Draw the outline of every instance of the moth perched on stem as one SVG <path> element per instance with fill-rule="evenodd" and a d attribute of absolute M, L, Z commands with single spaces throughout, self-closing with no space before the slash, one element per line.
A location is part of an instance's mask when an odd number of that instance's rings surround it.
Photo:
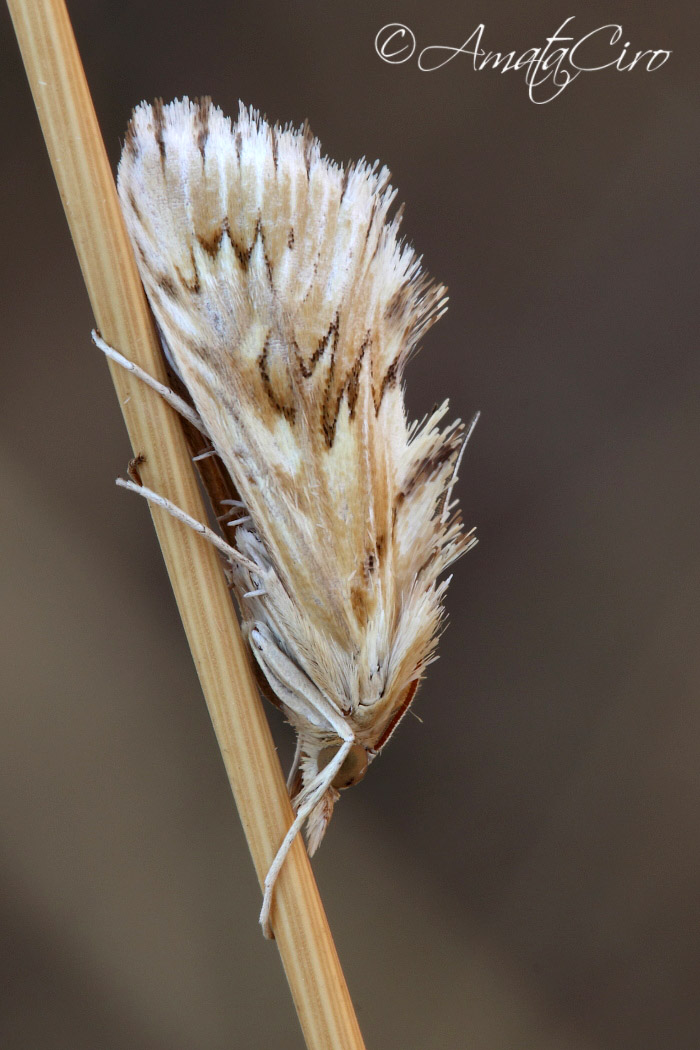
<path fill-rule="evenodd" d="M 399 240 L 400 214 L 386 218 L 395 196 L 387 169 L 361 161 L 343 168 L 326 159 L 308 129 L 273 126 L 243 106 L 234 125 L 207 100 L 139 105 L 130 122 L 119 168 L 119 194 L 137 262 L 169 362 L 192 403 L 163 388 L 159 391 L 201 432 L 227 472 L 234 495 L 216 510 L 227 540 L 134 481 L 123 483 L 199 530 L 221 549 L 264 692 L 282 709 L 298 735 L 289 784 L 296 816 L 266 876 L 261 922 L 268 936 L 273 885 L 292 841 L 305 823 L 309 853 L 319 846 L 341 789 L 358 782 L 406 713 L 435 650 L 443 616 L 443 599 L 449 580 L 438 577 L 476 541 L 464 528 L 452 492 L 468 433 L 459 420 L 442 427 L 447 401 L 420 423 L 407 423 L 402 392 L 403 369 L 422 336 L 446 308 L 445 289 L 427 279 L 413 250 Z M 98 338 L 98 345 L 125 366 L 135 368 Z"/>

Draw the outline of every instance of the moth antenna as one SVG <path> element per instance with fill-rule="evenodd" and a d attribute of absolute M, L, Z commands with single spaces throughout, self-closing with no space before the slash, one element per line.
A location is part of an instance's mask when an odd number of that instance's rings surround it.
<path fill-rule="evenodd" d="M 258 566 L 237 551 L 205 524 L 197 520 L 166 498 L 146 487 L 118 477 L 115 482 L 119 486 L 142 496 L 150 502 L 160 507 L 169 513 L 177 520 L 187 525 L 215 546 L 230 560 L 254 572 L 260 571 Z"/>
<path fill-rule="evenodd" d="M 273 936 L 270 926 L 270 912 L 274 885 L 291 846 L 309 814 L 325 793 L 343 764 L 354 743 L 354 737 L 345 740 L 334 757 L 308 787 L 308 795 L 297 811 L 295 818 L 283 840 L 265 878 L 263 903 L 259 920 L 265 937 L 271 940 Z M 314 786 L 316 779 L 318 783 Z"/>
<path fill-rule="evenodd" d="M 188 403 L 171 389 L 163 384 L 133 362 L 129 360 L 103 340 L 99 333 L 93 329 L 91 334 L 94 344 L 109 358 L 152 388 L 176 411 L 193 425 L 204 437 L 210 437 L 201 419 Z"/>

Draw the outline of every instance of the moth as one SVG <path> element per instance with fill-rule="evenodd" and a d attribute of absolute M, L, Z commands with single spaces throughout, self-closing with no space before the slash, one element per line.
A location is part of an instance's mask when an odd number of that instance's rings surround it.
<path fill-rule="evenodd" d="M 288 783 L 296 816 L 268 872 L 260 920 L 269 937 L 272 890 L 290 844 L 305 823 L 309 854 L 319 847 L 342 789 L 359 782 L 407 712 L 436 648 L 444 617 L 445 570 L 477 541 L 465 529 L 452 491 L 469 430 L 458 420 L 444 425 L 447 400 L 419 423 L 407 421 L 402 386 L 405 364 L 446 306 L 445 288 L 426 277 L 415 251 L 398 237 L 402 211 L 388 217 L 395 198 L 388 169 L 362 161 L 341 166 L 326 158 L 308 128 L 273 125 L 243 105 L 234 124 L 208 99 L 138 105 L 132 116 L 119 166 L 118 190 L 130 238 L 167 359 L 188 394 L 187 405 L 172 392 L 158 387 L 205 435 L 236 493 L 223 512 L 226 541 L 136 482 L 124 483 L 202 530 L 221 550 L 263 692 L 279 706 L 297 733 L 296 752 Z M 134 367 L 100 341 L 101 347 L 127 367 Z"/>

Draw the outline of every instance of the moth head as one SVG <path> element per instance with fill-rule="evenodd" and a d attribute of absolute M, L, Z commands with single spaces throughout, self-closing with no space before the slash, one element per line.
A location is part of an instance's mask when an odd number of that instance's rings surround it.
<path fill-rule="evenodd" d="M 341 767 L 332 782 L 332 787 L 337 790 L 341 790 L 358 783 L 364 776 L 368 767 L 370 758 L 364 746 L 360 744 L 353 744 Z M 340 742 L 324 747 L 319 754 L 318 763 L 319 771 L 326 767 L 335 756 L 341 746 Z"/>

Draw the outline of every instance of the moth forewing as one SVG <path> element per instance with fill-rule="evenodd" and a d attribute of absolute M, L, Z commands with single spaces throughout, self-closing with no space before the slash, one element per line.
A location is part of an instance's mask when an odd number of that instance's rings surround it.
<path fill-rule="evenodd" d="M 296 729 L 298 745 L 290 783 L 297 816 L 267 876 L 261 921 L 267 926 L 273 884 L 293 837 L 305 821 L 310 851 L 319 845 L 341 788 L 359 781 L 408 708 L 434 651 L 441 628 L 446 582 L 439 575 L 474 542 L 464 532 L 451 495 L 465 430 L 458 421 L 441 428 L 447 402 L 419 425 L 406 422 L 402 385 L 404 367 L 418 341 L 445 309 L 445 289 L 429 280 L 412 248 L 399 240 L 400 213 L 387 217 L 394 195 L 387 170 L 363 161 L 343 167 L 325 158 L 309 130 L 274 126 L 242 106 L 234 124 L 208 101 L 183 101 L 139 105 L 131 119 L 119 168 L 119 193 L 143 282 L 169 355 L 217 456 L 230 478 L 237 519 L 225 538 L 237 548 L 226 567 L 263 685 Z"/>

